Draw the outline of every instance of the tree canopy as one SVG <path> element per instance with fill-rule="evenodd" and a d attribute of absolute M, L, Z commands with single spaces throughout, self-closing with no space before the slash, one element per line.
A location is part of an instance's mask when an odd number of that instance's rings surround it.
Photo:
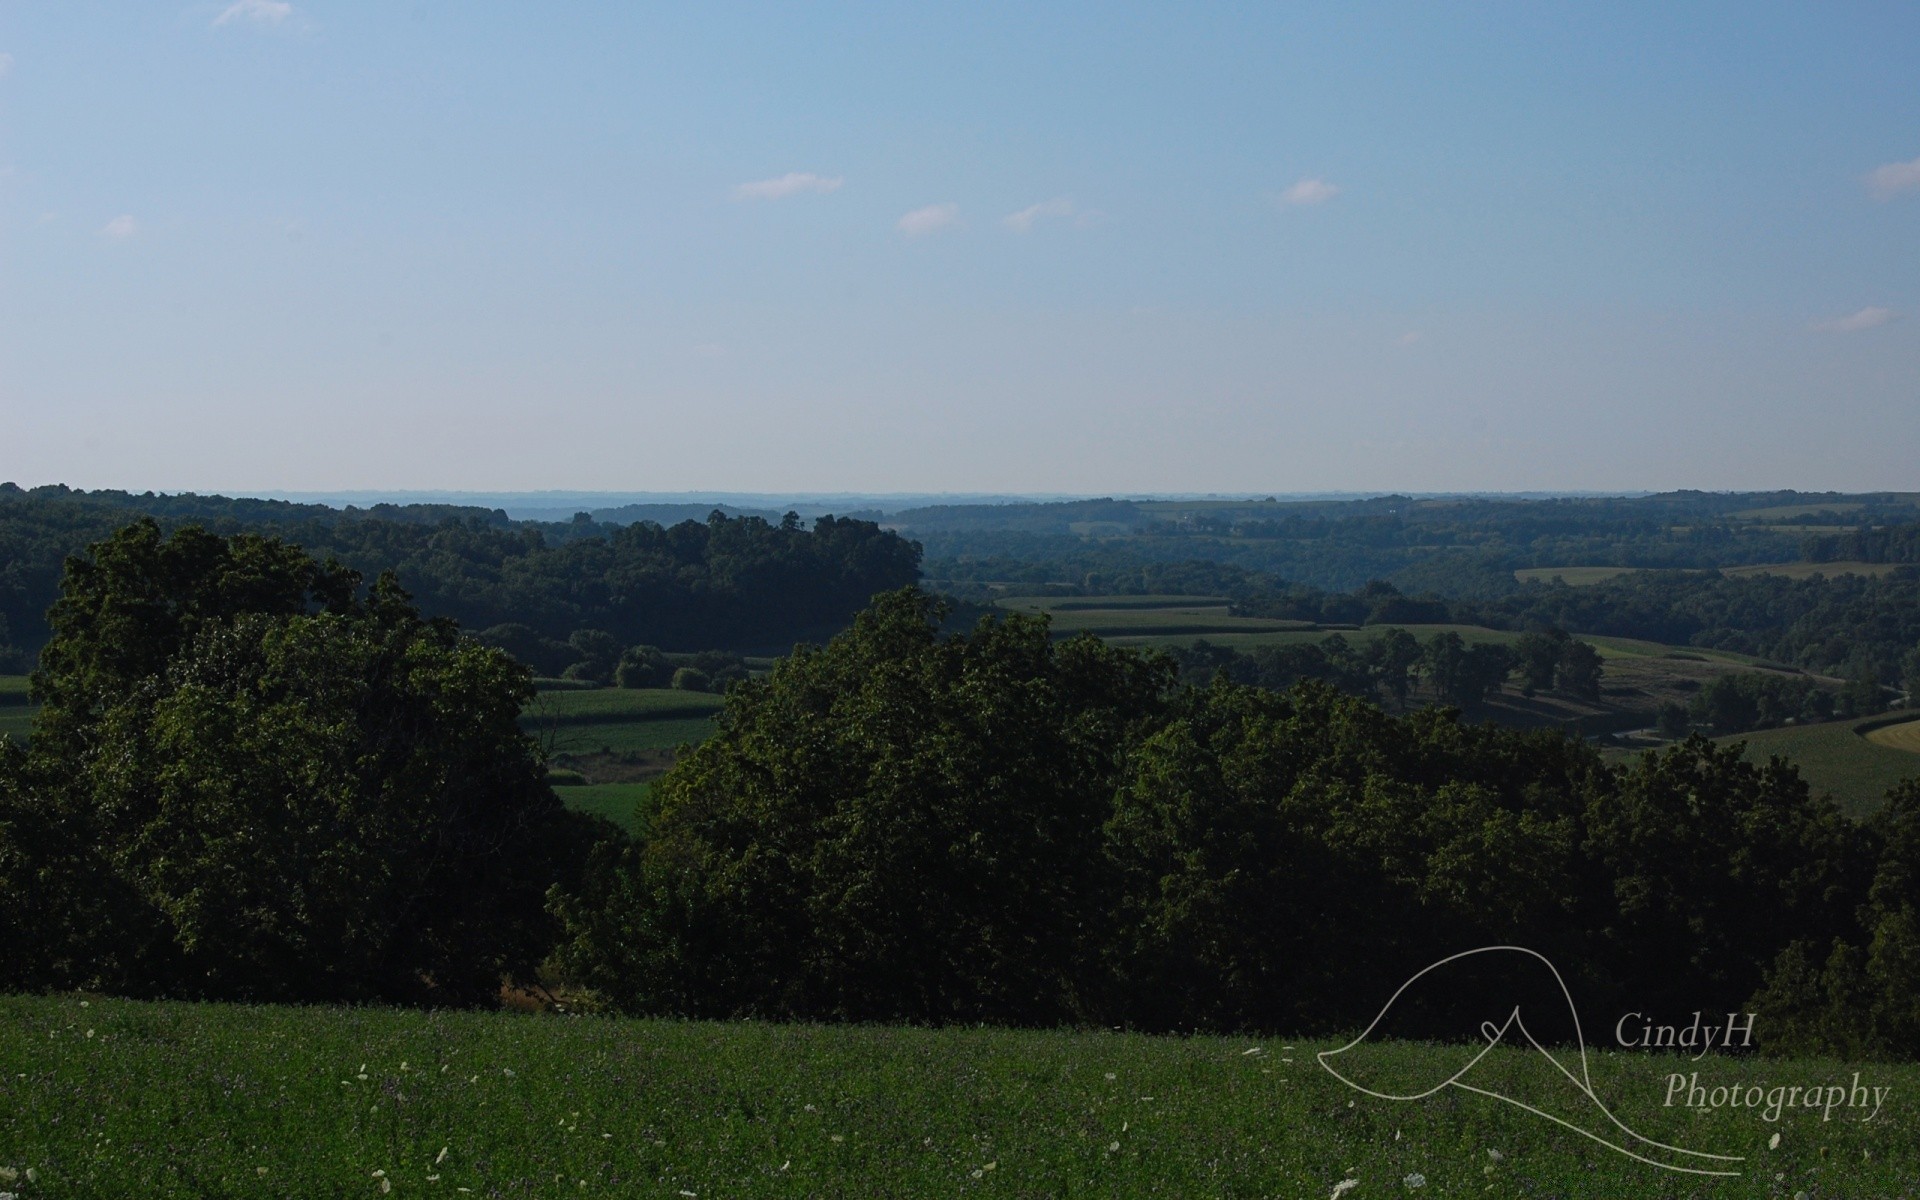
<path fill-rule="evenodd" d="M 356 573 L 254 534 L 222 538 L 189 526 L 169 536 L 142 520 L 70 562 L 34 687 L 44 701 L 29 750 L 0 761 L 0 927 L 38 953 L 16 968 L 43 984 L 173 996 L 474 1004 L 493 999 L 504 976 L 531 977 L 552 937 L 541 904 L 571 843 L 585 836 L 545 785 L 542 755 L 516 722 L 533 686 L 524 666 L 461 635 L 450 622 L 424 620 L 389 575 L 362 589 Z"/>

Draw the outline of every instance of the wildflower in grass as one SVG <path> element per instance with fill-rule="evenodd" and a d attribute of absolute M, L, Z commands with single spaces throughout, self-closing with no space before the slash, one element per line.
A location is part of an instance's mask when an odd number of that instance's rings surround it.
<path fill-rule="evenodd" d="M 444 1146 L 434 1160 L 434 1165 L 440 1165 L 448 1155 L 450 1147 Z"/>
<path fill-rule="evenodd" d="M 1360 1181 L 1356 1178 L 1349 1177 L 1335 1184 L 1331 1193 L 1330 1200 L 1337 1200 L 1347 1192 L 1360 1186 Z"/>
<path fill-rule="evenodd" d="M 0 1183 L 12 1184 L 19 1179 L 20 1173 L 17 1168 L 9 1167 L 0 1167 Z"/>
<path fill-rule="evenodd" d="M 1770 1138 L 1768 1144 L 1768 1149 L 1777 1149 L 1781 1140 L 1781 1136 L 1778 1132 L 1774 1132 Z"/>
<path fill-rule="evenodd" d="M 1405 1186 L 1410 1189 L 1414 1189 L 1423 1188 L 1426 1184 L 1426 1179 L 1423 1174 L 1417 1172 L 1413 1173 L 1409 1173 L 1404 1179 Z"/>

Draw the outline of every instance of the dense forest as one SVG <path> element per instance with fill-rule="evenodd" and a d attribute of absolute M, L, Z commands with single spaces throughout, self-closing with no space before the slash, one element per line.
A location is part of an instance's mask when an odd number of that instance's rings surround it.
<path fill-rule="evenodd" d="M 543 525 L 511 522 L 503 513 L 443 506 L 410 506 L 341 511 L 315 505 L 191 496 L 162 497 L 0 486 L 0 650 L 18 667 L 49 633 L 45 620 L 66 559 L 141 514 L 170 529 L 193 523 L 219 533 L 246 531 L 285 538 L 370 577 L 394 571 L 427 614 L 452 618 L 471 630 L 510 626 L 500 637 L 540 647 L 543 668 L 557 672 L 585 655 L 572 649 L 580 632 L 602 633 L 622 645 L 647 644 L 674 650 L 782 651 L 799 639 L 825 637 L 840 628 L 874 594 L 918 579 L 919 547 L 871 522 L 822 516 L 808 528 L 792 515 L 779 522 L 714 513 L 706 522 Z"/>
<path fill-rule="evenodd" d="M 1450 595 L 1496 595 L 1515 588 L 1515 569 L 1578 565 L 1665 569 L 1703 569 L 1797 560 L 1810 540 L 1831 525 L 1912 521 L 1919 515 L 1912 496 L 1678 492 L 1646 497 L 1387 497 L 1315 501 L 1085 501 L 907 509 L 890 518 L 925 546 L 931 578 L 982 579 L 980 563 L 1064 564 L 1082 570 L 1113 572 L 1112 549 L 1137 563 L 1207 561 L 1322 589 L 1346 591 L 1377 578 L 1410 590 L 1438 590 Z"/>

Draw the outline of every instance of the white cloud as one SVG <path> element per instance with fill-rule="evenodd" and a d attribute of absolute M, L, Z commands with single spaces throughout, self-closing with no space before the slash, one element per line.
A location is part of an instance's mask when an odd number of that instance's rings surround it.
<path fill-rule="evenodd" d="M 1416 330 L 1404 332 L 1397 340 L 1397 344 L 1404 346 L 1411 346 L 1423 340 L 1423 332 Z"/>
<path fill-rule="evenodd" d="M 14 64 L 14 59 L 12 55 L 8 53 L 0 52 L 0 79 L 9 75 Z"/>
<path fill-rule="evenodd" d="M 136 222 L 130 214 L 121 214 L 108 222 L 98 231 L 101 236 L 114 240 L 122 240 L 132 237 L 136 231 Z"/>
<path fill-rule="evenodd" d="M 1300 180 L 1277 196 L 1278 202 L 1293 206 L 1308 206 L 1320 204 L 1336 196 L 1342 190 L 1337 186 L 1317 177 Z"/>
<path fill-rule="evenodd" d="M 924 206 L 904 214 L 896 223 L 899 230 L 911 237 L 925 236 L 955 224 L 958 220 L 959 208 L 956 203 L 948 202 Z"/>
<path fill-rule="evenodd" d="M 258 24 L 280 24 L 293 14 L 293 5 L 283 0 L 236 0 L 214 19 L 213 26 L 220 26 L 242 20 Z"/>
<path fill-rule="evenodd" d="M 826 177 L 808 172 L 793 172 L 779 177 L 741 184 L 733 189 L 734 200 L 774 200 L 802 193 L 830 193 L 840 188 L 844 182 L 842 177 Z"/>
<path fill-rule="evenodd" d="M 1899 315 L 1888 308 L 1869 306 L 1848 315 L 1814 323 L 1812 329 L 1825 332 L 1848 333 L 1879 327 L 1895 319 Z"/>
<path fill-rule="evenodd" d="M 1867 175 L 1865 181 L 1869 189 L 1877 199 L 1886 200 L 1903 191 L 1920 190 L 1920 158 L 1911 161 L 1884 164 Z"/>
<path fill-rule="evenodd" d="M 1068 197 L 1060 197 L 1027 207 L 1003 217 L 1002 224 L 1020 234 L 1029 232 L 1038 221 L 1047 218 L 1064 218 L 1076 216 L 1079 211 Z"/>

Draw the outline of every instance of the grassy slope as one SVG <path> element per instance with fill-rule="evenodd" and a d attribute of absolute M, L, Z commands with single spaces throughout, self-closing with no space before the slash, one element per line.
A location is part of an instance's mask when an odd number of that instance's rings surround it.
<path fill-rule="evenodd" d="M 1719 739 L 1723 743 L 1746 742 L 1748 759 L 1762 761 L 1775 754 L 1794 763 L 1815 791 L 1831 792 L 1844 810 L 1859 817 L 1879 808 L 1889 788 L 1906 778 L 1920 776 L 1920 755 L 1872 742 L 1855 731 L 1860 722 L 1844 721 L 1761 731 Z"/>
<path fill-rule="evenodd" d="M 1848 562 L 1813 563 L 1792 562 L 1760 564 L 1723 568 L 1722 573 L 1730 577 L 1773 575 L 1797 579 L 1809 578 L 1817 574 L 1832 577 L 1847 574 L 1877 576 L 1889 574 L 1900 569 L 1903 564 Z M 1536 581 L 1550 584 L 1557 577 L 1569 586 L 1590 585 L 1635 572 L 1640 568 L 1609 566 L 1566 566 L 1516 569 L 1513 574 L 1521 582 Z M 1819 530 L 1794 527 L 1794 532 L 1819 532 Z"/>
<path fill-rule="evenodd" d="M 651 790 L 651 782 L 609 783 L 554 788 L 555 793 L 568 808 L 603 817 L 633 832 L 637 832 L 639 808 Z"/>
<path fill-rule="evenodd" d="M 541 692 L 522 718 L 522 726 L 544 742 L 553 753 L 589 754 L 599 752 L 670 751 L 681 744 L 701 742 L 712 731 L 712 716 L 721 706 L 723 698 L 712 694 L 664 689 L 609 689 Z"/>
<path fill-rule="evenodd" d="M 1426 1101 L 1388 1102 L 1355 1093 L 1317 1067 L 1312 1053 L 1328 1044 L 1063 1032 L 714 1024 L 545 1016 L 0 997 L 0 1165 L 37 1170 L 26 1196 L 471 1196 L 918 1197 L 1327 1196 L 1340 1179 L 1359 1179 L 1353 1198 L 1409 1194 L 1587 1197 L 1907 1196 L 1920 1176 L 1920 1130 L 1912 1103 L 1920 1068 L 1711 1059 L 1696 1064 L 1629 1053 L 1594 1056 L 1595 1089 L 1639 1133 L 1687 1148 L 1748 1156 L 1744 1178 L 1716 1181 L 1648 1168 L 1490 1097 L 1450 1091 Z M 1864 1084 L 1893 1087 L 1893 1099 L 1871 1125 L 1796 1109 L 1772 1124 L 1746 1109 L 1703 1114 L 1661 1106 L 1669 1071 L 1699 1072 L 1702 1084 L 1848 1084 L 1857 1069 Z M 1498 1078 L 1541 1061 L 1502 1049 L 1485 1065 Z M 1400 1060 L 1455 1060 L 1457 1053 L 1406 1044 L 1390 1051 Z"/>

